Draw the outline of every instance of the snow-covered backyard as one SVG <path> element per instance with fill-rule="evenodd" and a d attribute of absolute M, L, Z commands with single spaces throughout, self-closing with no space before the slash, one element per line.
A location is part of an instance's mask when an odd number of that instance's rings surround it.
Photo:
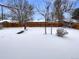
<path fill-rule="evenodd" d="M 46 36 L 44 33 L 44 29 L 43 27 L 39 28 L 41 27 L 33 27 L 35 28 L 31 27 L 26 28 L 28 29 L 28 30 L 21 34 L 15 34 L 18 32 L 24 29 L 22 28 L 5 28 L 1 30 L 0 31 L 0 59 L 79 59 L 79 30 L 67 28 L 64 29 L 67 30 L 69 34 L 63 37 L 60 37 L 56 36 L 56 29 L 58 28 L 54 27 L 53 28 L 53 33 L 51 36 L 50 32 L 50 28 L 46 29 L 48 30 L 48 34 Z"/>

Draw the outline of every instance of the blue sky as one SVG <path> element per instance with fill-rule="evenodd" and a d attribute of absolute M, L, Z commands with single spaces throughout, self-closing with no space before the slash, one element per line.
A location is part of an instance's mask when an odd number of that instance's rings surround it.
<path fill-rule="evenodd" d="M 38 3 L 41 8 L 42 10 L 43 8 L 43 4 L 42 0 L 28 0 L 29 3 L 35 6 L 36 6 Z M 36 12 L 34 16 L 34 19 L 38 20 L 43 19 L 44 21 L 44 17 L 37 12 Z M 36 10 L 35 9 L 35 11 L 36 11 Z"/>
<path fill-rule="evenodd" d="M 33 5 L 36 5 L 38 1 L 38 3 L 42 9 L 43 7 L 43 5 L 42 0 L 28 0 L 29 3 Z M 39 13 L 35 13 L 33 17 L 35 19 L 39 19 L 37 20 L 41 19 L 44 19 L 43 16 L 42 17 Z M 0 0 L 0 3 L 5 4 L 5 2 L 8 0 Z M 75 7 L 73 8 L 79 8 L 79 1 L 78 1 Z M 4 7 L 4 13 L 8 13 L 8 9 L 7 11 Z M 0 8 L 0 14 L 1 12 L 1 6 Z M 73 1 L 75 0 L 71 0 Z M 67 14 L 67 16 L 68 16 L 68 15 Z"/>
<path fill-rule="evenodd" d="M 42 0 L 28 0 L 30 4 L 35 5 L 36 5 L 38 1 L 38 3 L 42 9 L 43 7 L 43 5 Z M 39 20 L 40 19 L 44 19 L 42 15 L 41 17 L 41 15 L 36 13 L 34 16 L 34 18 Z M 66 13 L 64 14 L 66 18 L 70 18 L 70 14 Z M 79 8 L 79 4 L 79 0 L 78 1 L 78 2 L 77 2 L 75 7 L 73 8 Z M 69 0 L 72 1 L 76 1 L 74 0 Z"/>
<path fill-rule="evenodd" d="M 34 5 L 38 4 L 36 2 L 38 1 L 39 5 L 41 1 L 42 3 L 42 0 L 32 0 L 28 0 L 29 3 L 33 5 Z M 33 16 L 34 19 L 43 19 L 43 15 L 42 17 L 39 13 L 35 13 Z M 5 4 L 6 0 L 0 0 L 1 5 L 2 4 Z M 8 11 L 5 7 L 4 9 L 4 13 L 8 13 Z M 1 6 L 0 8 L 0 14 L 1 12 Z M 40 4 L 40 6 L 41 6 L 41 5 Z"/>

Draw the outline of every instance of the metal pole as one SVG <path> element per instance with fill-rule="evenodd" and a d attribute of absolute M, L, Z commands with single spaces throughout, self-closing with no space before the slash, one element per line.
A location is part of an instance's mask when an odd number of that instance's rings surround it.
<path fill-rule="evenodd" d="M 1 6 L 2 18 L 3 21 L 3 6 Z"/>
<path fill-rule="evenodd" d="M 46 17 L 45 20 L 45 34 L 47 34 L 46 23 Z"/>
<path fill-rule="evenodd" d="M 52 34 L 52 21 L 51 23 L 51 36 Z"/>

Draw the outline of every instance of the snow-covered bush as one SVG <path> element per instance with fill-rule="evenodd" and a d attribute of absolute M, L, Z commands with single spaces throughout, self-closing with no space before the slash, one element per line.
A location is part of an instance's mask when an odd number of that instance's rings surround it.
<path fill-rule="evenodd" d="M 57 30 L 57 34 L 56 32 L 57 36 L 58 36 L 62 37 L 67 34 L 68 34 L 68 32 L 62 28 L 58 28 Z"/>

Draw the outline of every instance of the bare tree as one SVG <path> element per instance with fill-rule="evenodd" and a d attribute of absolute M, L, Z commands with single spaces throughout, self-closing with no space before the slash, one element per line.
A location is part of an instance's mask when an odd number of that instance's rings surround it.
<path fill-rule="evenodd" d="M 44 17 L 45 21 L 45 34 L 47 34 L 47 29 L 46 28 L 47 26 L 46 25 L 47 21 L 50 21 L 49 16 L 50 12 L 51 0 L 41 0 L 43 1 L 39 1 L 41 2 L 43 6 L 40 6 L 40 5 L 37 0 L 37 5 L 35 6 L 37 10 L 38 13 L 39 11 L 39 15 L 40 14 Z"/>
<path fill-rule="evenodd" d="M 62 1 L 60 0 L 55 0 L 54 5 L 55 11 L 55 15 L 58 21 L 59 19 L 60 22 L 64 20 L 62 18 L 63 14 L 61 9 L 62 3 Z"/>
<path fill-rule="evenodd" d="M 75 6 L 77 1 L 67 0 L 55 0 L 54 2 L 55 14 L 59 20 L 60 21 L 62 21 L 62 17 L 64 12 L 66 12 L 73 13 L 71 12 Z"/>
<path fill-rule="evenodd" d="M 26 27 L 27 21 L 32 20 L 33 12 L 33 6 L 30 4 L 29 4 L 27 0 L 7 0 L 7 5 L 14 8 L 18 8 L 16 9 L 11 9 L 12 12 L 10 12 L 14 15 L 12 16 L 15 16 L 17 20 L 19 20 L 22 24 L 23 26 L 24 24 L 24 29 L 26 29 Z"/>
<path fill-rule="evenodd" d="M 77 1 L 69 0 L 55 0 L 54 2 L 55 14 L 55 15 L 59 22 L 63 22 L 64 20 L 63 21 L 64 17 L 63 15 L 66 11 L 67 12 L 71 14 L 72 14 L 73 9 L 75 6 Z"/>

